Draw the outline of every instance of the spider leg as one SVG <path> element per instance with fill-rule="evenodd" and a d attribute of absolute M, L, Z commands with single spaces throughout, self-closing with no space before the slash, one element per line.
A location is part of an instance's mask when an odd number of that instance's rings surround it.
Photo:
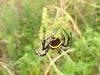
<path fill-rule="evenodd" d="M 63 41 L 62 43 L 65 44 L 65 37 L 61 31 L 61 33 L 62 37 L 61 37 Z"/>
<path fill-rule="evenodd" d="M 49 49 L 49 45 L 48 45 L 45 47 L 44 48 L 46 40 L 43 40 L 42 45 L 42 50 L 39 50 L 35 51 L 36 56 L 37 55 L 42 56 L 46 55 Z"/>
<path fill-rule="evenodd" d="M 48 44 L 51 39 L 51 37 L 54 35 L 50 36 L 49 37 L 45 39 L 45 35 L 43 38 L 42 45 L 42 50 L 39 50 L 35 51 L 35 54 L 41 56 L 42 56 L 46 55 L 49 49 L 49 44 Z"/>
<path fill-rule="evenodd" d="M 67 43 L 68 44 L 64 45 L 68 47 L 70 44 L 71 38 L 72 40 L 72 35 L 70 31 L 70 37 L 69 35 L 63 28 L 64 33 L 66 34 L 68 38 Z"/>
<path fill-rule="evenodd" d="M 45 43 L 46 40 L 45 39 L 43 44 L 42 42 L 42 49 L 38 50 L 35 50 L 33 46 L 33 49 L 35 54 L 41 56 L 42 56 L 46 55 L 49 49 L 49 48 L 48 44 L 46 47 L 44 47 Z"/>
<path fill-rule="evenodd" d="M 62 43 L 62 48 L 64 51 L 68 49 L 69 46 L 70 48 L 72 40 L 72 35 L 70 31 L 70 37 L 69 35 L 63 28 L 63 30 L 66 35 L 68 39 L 66 41 L 64 34 L 61 32 L 63 42 Z M 67 43 L 66 44 L 66 42 L 67 42 Z"/>
<path fill-rule="evenodd" d="M 42 50 L 38 51 L 40 50 L 35 51 L 34 49 L 36 55 L 43 56 L 47 54 L 49 48 L 45 49 L 44 51 Z"/>
<path fill-rule="evenodd" d="M 61 50 L 59 49 L 57 49 L 57 51 L 60 55 L 61 54 Z"/>
<path fill-rule="evenodd" d="M 45 39 L 45 35 L 43 38 L 42 45 L 43 46 L 42 50 L 45 50 L 48 46 L 48 44 L 45 46 L 46 42 L 48 43 L 51 39 L 54 35 L 53 35 L 49 36 L 49 37 Z"/>

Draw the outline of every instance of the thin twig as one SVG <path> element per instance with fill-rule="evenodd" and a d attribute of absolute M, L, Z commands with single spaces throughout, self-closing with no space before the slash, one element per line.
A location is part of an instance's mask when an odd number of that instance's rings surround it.
<path fill-rule="evenodd" d="M 44 75 L 48 75 L 47 74 L 54 63 L 60 58 L 67 53 L 75 51 L 75 49 L 72 49 L 68 50 L 66 52 L 62 52 L 62 54 L 58 56 L 53 60 L 52 61 L 49 66 L 46 70 Z"/>
<path fill-rule="evenodd" d="M 0 66 L 1 66 L 7 71 L 9 75 L 13 75 L 13 74 L 9 68 L 7 67 L 5 63 L 1 62 L 0 61 Z"/>

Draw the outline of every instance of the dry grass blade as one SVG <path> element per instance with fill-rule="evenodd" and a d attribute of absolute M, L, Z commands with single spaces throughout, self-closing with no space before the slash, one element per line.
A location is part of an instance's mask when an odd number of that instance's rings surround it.
<path fill-rule="evenodd" d="M 100 6 L 94 4 L 90 4 L 90 6 L 97 8 L 100 8 Z"/>
<path fill-rule="evenodd" d="M 49 55 L 47 53 L 47 55 L 49 59 L 52 64 L 52 65 L 54 68 L 57 74 L 58 75 L 63 75 L 63 74 L 56 66 L 53 62 L 53 61 Z M 45 74 L 46 75 L 47 75 L 47 74 L 49 71 Z"/>
<path fill-rule="evenodd" d="M 48 75 L 47 74 L 54 63 L 60 58 L 67 53 L 75 51 L 75 49 L 69 49 L 71 50 L 67 50 L 67 51 L 62 53 L 62 54 L 58 56 L 53 60 L 52 60 L 50 64 L 47 68 L 44 75 Z M 50 59 L 49 58 L 49 60 L 50 60 Z"/>
<path fill-rule="evenodd" d="M 0 66 L 4 68 L 8 73 L 8 75 L 13 75 L 13 74 L 9 68 L 7 67 L 5 63 L 1 62 L 0 61 Z"/>

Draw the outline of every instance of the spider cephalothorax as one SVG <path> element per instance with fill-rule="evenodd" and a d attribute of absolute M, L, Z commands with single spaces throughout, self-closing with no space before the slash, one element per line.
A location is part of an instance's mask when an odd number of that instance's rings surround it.
<path fill-rule="evenodd" d="M 71 42 L 71 35 L 67 34 L 65 30 L 63 28 L 63 30 L 65 34 L 65 36 L 61 31 L 61 37 L 57 37 L 53 35 L 46 38 L 45 39 L 45 35 L 42 42 L 42 49 L 34 52 L 36 53 L 36 54 L 40 56 L 42 56 L 46 55 L 49 49 L 56 50 L 57 50 L 60 55 L 62 49 L 64 51 L 68 50 L 69 47 Z"/>

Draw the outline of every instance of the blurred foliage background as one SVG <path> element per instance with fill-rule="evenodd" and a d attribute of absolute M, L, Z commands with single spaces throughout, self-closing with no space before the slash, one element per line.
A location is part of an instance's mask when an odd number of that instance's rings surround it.
<path fill-rule="evenodd" d="M 0 75 L 100 75 L 100 0 L 0 0 Z M 33 52 L 33 47 L 37 50 L 41 47 L 41 43 L 44 35 L 44 31 L 46 34 L 46 37 L 52 35 L 50 34 L 59 35 L 59 31 L 61 31 L 61 28 L 65 28 L 67 32 L 71 32 L 72 34 L 72 45 L 69 49 L 75 49 L 75 51 L 71 51 L 70 53 L 63 53 L 60 55 L 56 51 L 54 51 L 50 50 L 46 56 L 42 57 L 35 55 L 34 50 Z M 50 63 L 52 63 L 55 59 L 59 57 L 59 56 L 61 57 L 55 61 L 50 68 Z M 44 30 L 45 27 L 45 31 Z"/>

